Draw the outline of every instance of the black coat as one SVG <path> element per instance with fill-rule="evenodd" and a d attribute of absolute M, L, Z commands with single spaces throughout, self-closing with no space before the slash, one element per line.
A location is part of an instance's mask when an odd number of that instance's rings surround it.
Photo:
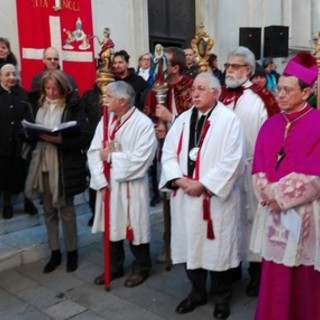
<path fill-rule="evenodd" d="M 24 118 L 29 121 L 33 121 L 32 109 L 27 100 L 27 94 L 18 84 L 9 91 L 0 86 L 0 190 L 16 193 L 23 191 L 27 168 L 27 164 L 23 158 L 22 160 L 22 149 L 24 136 L 21 122 Z"/>
<path fill-rule="evenodd" d="M 84 102 L 85 113 L 88 123 L 85 139 L 86 145 L 86 149 L 89 149 L 91 141 L 92 141 L 96 128 L 98 124 L 101 119 L 103 112 L 101 104 L 101 94 L 99 89 L 97 85 L 95 84 L 92 89 L 88 90 L 83 94 L 82 98 L 83 104 Z"/>
<path fill-rule="evenodd" d="M 133 68 L 129 68 L 128 70 L 128 74 L 125 78 L 121 78 L 115 77 L 116 82 L 117 81 L 121 80 L 126 82 L 130 84 L 133 88 L 136 94 L 135 101 L 135 106 L 141 111 L 143 110 L 145 101 L 147 94 L 150 89 L 150 85 L 140 76 L 136 75 Z"/>
<path fill-rule="evenodd" d="M 59 188 L 61 195 L 67 198 L 83 192 L 87 187 L 85 159 L 85 151 L 84 134 L 86 130 L 87 124 L 84 111 L 84 106 L 77 92 L 74 92 L 69 95 L 66 102 L 66 106 L 63 112 L 61 122 L 65 122 L 74 120 L 78 122 L 79 130 L 71 135 L 66 136 L 62 135 L 62 143 L 57 145 L 59 160 Z"/>

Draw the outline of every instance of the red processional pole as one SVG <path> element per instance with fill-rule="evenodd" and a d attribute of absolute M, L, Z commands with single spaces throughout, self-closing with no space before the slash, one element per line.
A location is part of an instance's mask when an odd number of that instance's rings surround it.
<path fill-rule="evenodd" d="M 114 42 L 109 38 L 110 34 L 110 29 L 105 27 L 104 33 L 105 39 L 100 43 L 98 44 L 102 45 L 101 50 L 99 54 L 100 60 L 100 69 L 97 81 L 98 85 L 101 90 L 101 103 L 103 110 L 103 148 L 106 148 L 109 142 L 109 116 L 108 109 L 106 105 L 104 100 L 106 96 L 107 85 L 114 81 L 114 76 L 110 69 L 111 65 L 111 58 L 113 54 Z M 104 174 L 106 178 L 108 184 L 105 189 L 103 201 L 104 221 L 104 278 L 105 290 L 110 291 L 110 283 L 111 279 L 110 275 L 110 165 L 107 161 L 103 161 L 104 169 Z"/>
<path fill-rule="evenodd" d="M 110 291 L 110 164 L 106 161 L 104 161 L 104 172 L 108 185 L 105 189 L 104 198 L 104 207 L 103 205 L 104 211 L 104 276 L 105 290 Z M 106 106 L 103 106 L 103 147 L 105 148 L 108 143 L 108 123 L 109 121 L 108 110 Z"/>

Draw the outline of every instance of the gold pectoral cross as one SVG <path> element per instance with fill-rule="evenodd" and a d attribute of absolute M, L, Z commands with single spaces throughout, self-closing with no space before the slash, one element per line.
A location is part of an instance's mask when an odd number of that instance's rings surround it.
<path fill-rule="evenodd" d="M 284 158 L 286 154 L 285 155 L 284 147 L 282 147 L 280 151 L 276 154 L 277 161 L 275 170 L 277 171 L 280 165 L 280 164 Z"/>

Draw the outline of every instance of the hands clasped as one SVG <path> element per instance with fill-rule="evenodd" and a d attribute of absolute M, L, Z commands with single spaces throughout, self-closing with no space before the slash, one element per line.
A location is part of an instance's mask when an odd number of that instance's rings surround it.
<path fill-rule="evenodd" d="M 202 194 L 205 189 L 204 187 L 199 181 L 184 177 L 176 180 L 175 183 L 176 186 L 183 189 L 185 193 L 189 195 L 189 196 L 198 197 Z"/>

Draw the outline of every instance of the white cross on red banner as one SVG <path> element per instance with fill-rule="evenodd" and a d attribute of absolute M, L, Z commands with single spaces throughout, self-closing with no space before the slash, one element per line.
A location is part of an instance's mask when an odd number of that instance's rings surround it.
<path fill-rule="evenodd" d="M 31 82 L 34 75 L 45 68 L 42 61 L 43 55 L 43 50 L 48 47 L 53 46 L 59 51 L 61 59 L 61 68 L 75 79 L 81 93 L 91 88 L 95 80 L 95 64 L 93 56 L 93 50 L 92 37 L 93 33 L 92 20 L 91 1 L 83 0 L 16 0 L 17 6 L 17 15 L 20 53 L 21 55 L 21 66 L 22 86 L 28 90 L 31 88 Z"/>

